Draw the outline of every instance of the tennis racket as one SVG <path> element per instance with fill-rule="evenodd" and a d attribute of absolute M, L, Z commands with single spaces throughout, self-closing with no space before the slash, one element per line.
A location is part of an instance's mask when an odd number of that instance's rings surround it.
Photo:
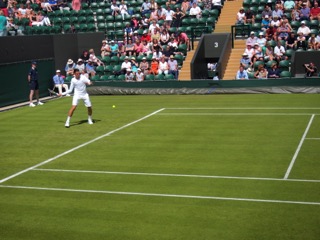
<path fill-rule="evenodd" d="M 54 91 L 50 89 L 48 89 L 49 93 L 55 95 L 55 96 L 59 96 L 58 93 L 57 93 Z"/>

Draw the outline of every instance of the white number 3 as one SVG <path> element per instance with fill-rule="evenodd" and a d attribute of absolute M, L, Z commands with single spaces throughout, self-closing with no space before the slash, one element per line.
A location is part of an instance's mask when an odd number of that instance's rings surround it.
<path fill-rule="evenodd" d="M 218 48 L 218 42 L 215 42 L 214 45 L 215 48 Z"/>

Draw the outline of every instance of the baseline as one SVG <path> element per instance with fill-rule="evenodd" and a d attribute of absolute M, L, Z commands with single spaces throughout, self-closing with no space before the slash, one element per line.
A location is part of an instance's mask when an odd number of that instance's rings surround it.
<path fill-rule="evenodd" d="M 162 108 L 137 120 L 136 120 L 125 125 L 109 132 L 105 134 L 91 140 L 75 147 L 56 156 L 46 160 L 40 163 L 28 168 L 18 172 L 10 176 L 0 180 L 0 184 L 5 182 L 11 179 L 29 171 L 46 164 L 55 160 L 74 151 L 79 149 L 83 147 L 110 135 L 121 130 L 130 126 L 141 121 L 150 117 L 164 110 L 166 108 Z"/>
<path fill-rule="evenodd" d="M 132 192 L 105 191 L 99 190 L 93 190 L 75 189 L 53 188 L 34 187 L 26 186 L 16 186 L 4 185 L 0 185 L 1 188 L 22 189 L 36 190 L 49 191 L 56 191 L 86 193 L 110 194 L 119 195 L 133 195 L 138 196 L 161 197 L 181 198 L 198 199 L 218 200 L 235 201 L 257 202 L 268 203 L 274 203 L 289 204 L 312 205 L 320 205 L 320 202 L 308 202 L 300 201 L 278 200 L 257 199 L 243 198 L 230 198 L 226 197 L 208 196 L 187 195 L 167 194 L 148 193 Z"/>
<path fill-rule="evenodd" d="M 248 180 L 252 180 L 273 181 L 283 181 L 302 182 L 311 182 L 320 183 L 320 180 L 295 179 L 272 178 L 247 177 L 227 176 L 203 175 L 181 174 L 157 173 L 153 173 L 131 172 L 125 172 L 105 171 L 85 170 L 81 170 L 59 169 L 51 169 L 39 168 L 35 168 L 31 170 L 34 171 L 38 171 L 59 172 L 81 173 L 103 174 L 125 175 L 135 175 L 150 176 L 171 177 L 180 177 L 199 178 L 203 178 L 224 179 L 229 179 Z"/>

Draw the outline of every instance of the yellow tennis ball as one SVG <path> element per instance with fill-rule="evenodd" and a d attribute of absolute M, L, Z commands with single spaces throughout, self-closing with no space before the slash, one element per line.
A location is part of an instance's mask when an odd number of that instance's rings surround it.
<path fill-rule="evenodd" d="M 114 106 L 113 104 L 112 108 L 116 108 L 115 104 Z"/>

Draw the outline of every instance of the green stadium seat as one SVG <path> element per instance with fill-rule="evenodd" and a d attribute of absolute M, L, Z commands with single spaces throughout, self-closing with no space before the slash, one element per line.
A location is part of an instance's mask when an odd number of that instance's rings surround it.
<path fill-rule="evenodd" d="M 109 81 L 109 76 L 107 75 L 102 75 L 100 78 L 101 81 Z"/>
<path fill-rule="evenodd" d="M 291 73 L 288 71 L 283 71 L 280 73 L 280 77 L 283 78 L 291 78 Z"/>
<path fill-rule="evenodd" d="M 125 76 L 126 75 L 122 74 L 118 76 L 117 79 L 117 80 L 121 81 L 125 81 Z"/>
<path fill-rule="evenodd" d="M 145 81 L 153 81 L 154 79 L 154 75 L 152 74 L 147 74 L 145 77 Z"/>
<path fill-rule="evenodd" d="M 165 78 L 163 74 L 157 74 L 159 75 L 155 75 L 154 80 L 164 80 Z"/>

